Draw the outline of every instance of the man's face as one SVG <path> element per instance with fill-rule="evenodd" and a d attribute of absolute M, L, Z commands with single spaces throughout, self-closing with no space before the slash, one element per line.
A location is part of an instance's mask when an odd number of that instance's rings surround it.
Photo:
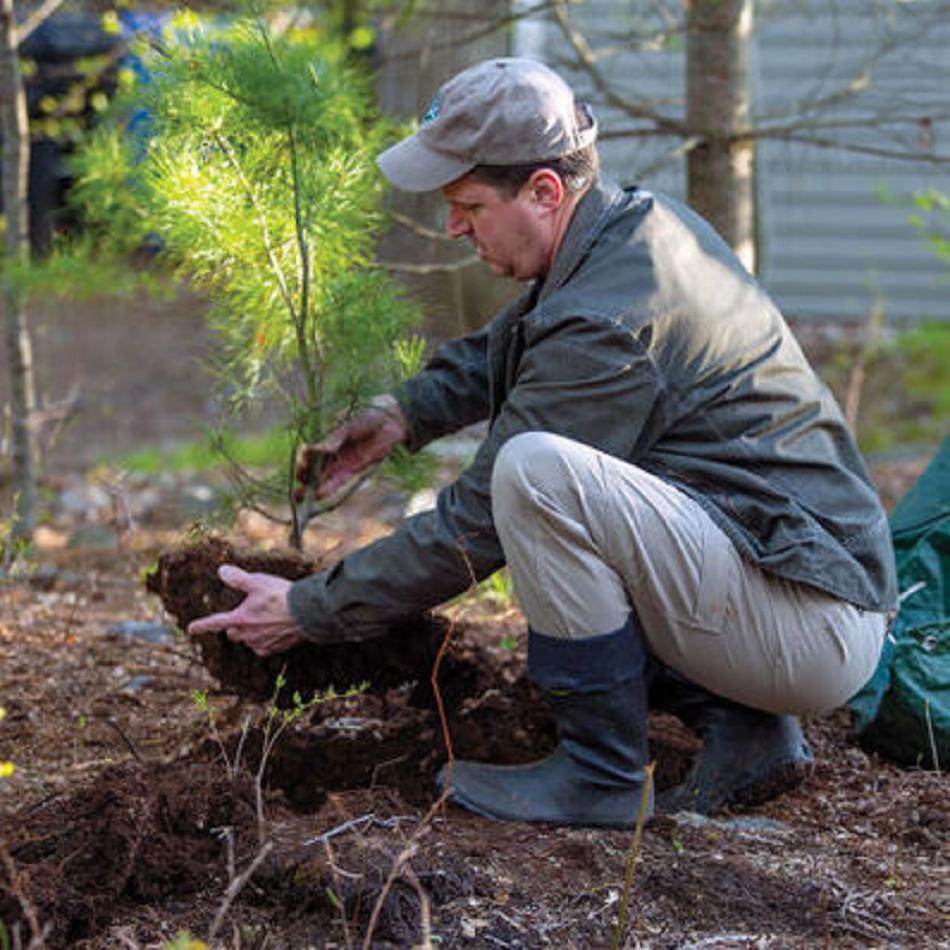
<path fill-rule="evenodd" d="M 497 274 L 524 281 L 545 275 L 550 265 L 555 243 L 552 218 L 548 204 L 539 200 L 529 181 L 513 199 L 492 187 L 466 176 L 443 187 L 441 193 L 448 206 L 447 234 L 452 238 L 469 238 L 480 258 Z"/>

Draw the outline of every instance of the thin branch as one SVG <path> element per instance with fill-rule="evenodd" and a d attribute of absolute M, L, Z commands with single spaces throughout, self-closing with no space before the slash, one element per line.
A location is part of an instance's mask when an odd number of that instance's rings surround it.
<path fill-rule="evenodd" d="M 608 103 L 633 118 L 645 119 L 651 121 L 660 129 L 684 135 L 688 132 L 682 123 L 658 112 L 644 102 L 631 100 L 617 94 L 597 66 L 596 57 L 584 36 L 571 22 L 564 0 L 553 0 L 552 9 L 556 21 L 562 33 L 574 51 L 579 64 L 588 75 L 596 88 Z"/>
<path fill-rule="evenodd" d="M 418 877 L 408 862 L 403 870 L 405 874 L 416 893 L 420 906 L 420 916 L 421 942 L 418 946 L 420 950 L 432 950 L 431 919 L 430 901 L 428 896 L 421 884 Z"/>
<path fill-rule="evenodd" d="M 656 763 L 652 762 L 646 766 L 641 793 L 640 803 L 633 836 L 626 860 L 624 881 L 612 943 L 612 950 L 619 950 L 623 939 L 634 872 L 640 850 L 643 830 L 647 817 L 650 802 Z"/>
<path fill-rule="evenodd" d="M 617 127 L 598 130 L 598 143 L 606 140 L 629 139 L 636 138 L 653 139 L 665 137 L 682 137 L 683 133 L 679 130 L 640 126 L 638 127 Z"/>
<path fill-rule="evenodd" d="M 340 884 L 340 875 L 329 840 L 324 839 L 323 843 L 328 865 L 331 871 L 335 890 L 336 901 L 343 930 L 345 950 L 352 950 L 353 942 L 350 930 L 350 924 L 342 897 L 342 888 Z"/>
<path fill-rule="evenodd" d="M 788 141 L 793 141 L 817 147 L 904 161 L 926 162 L 931 164 L 940 165 L 950 163 L 950 153 L 916 152 L 908 150 L 889 149 L 844 142 L 840 140 L 815 136 L 793 134 L 774 135 L 770 137 Z"/>
<path fill-rule="evenodd" d="M 692 151 L 705 140 L 700 136 L 692 136 L 679 144 L 638 172 L 636 177 L 643 179 L 648 178 L 675 161 Z"/>
<path fill-rule="evenodd" d="M 419 839 L 431 828 L 434 817 L 448 799 L 448 791 L 444 791 L 432 804 L 418 827 L 411 836 L 408 843 L 398 855 L 386 879 L 374 906 L 362 946 L 362 950 L 368 950 L 372 945 L 372 938 L 385 902 L 394 883 L 405 865 L 417 852 Z"/>
<path fill-rule="evenodd" d="M 430 264 L 421 264 L 390 262 L 374 262 L 367 266 L 392 272 L 424 275 L 436 273 L 450 273 L 462 270 L 478 262 L 479 258 L 475 255 L 470 255 L 456 262 L 441 264 L 434 263 Z"/>
<path fill-rule="evenodd" d="M 18 44 L 22 44 L 39 27 L 63 4 L 66 0 L 45 0 L 42 4 L 27 17 L 19 27 L 17 33 Z"/>
<path fill-rule="evenodd" d="M 236 103 L 253 108 L 256 104 L 255 100 L 239 95 L 232 89 L 211 79 L 202 69 L 202 63 L 194 55 L 188 55 L 184 60 L 193 72 L 195 80 L 214 90 L 223 94 Z M 174 61 L 175 57 L 172 48 L 157 38 L 146 35 L 142 37 L 146 45 L 154 52 L 169 61 Z"/>
<path fill-rule="evenodd" d="M 857 66 L 851 79 L 842 86 L 814 100 L 804 101 L 800 100 L 779 111 L 761 116 L 759 121 L 764 121 L 826 110 L 853 98 L 870 88 L 874 68 L 892 52 L 910 45 L 929 31 L 941 15 L 946 15 L 947 9 L 942 6 L 934 15 L 923 20 L 920 25 L 906 33 L 898 35 L 894 32 L 890 32 L 873 51 L 868 54 Z"/>
<path fill-rule="evenodd" d="M 890 126 L 905 125 L 919 126 L 923 123 L 938 123 L 950 119 L 950 113 L 937 113 L 924 115 L 873 115 L 862 117 L 834 119 L 811 119 L 805 118 L 782 125 L 761 124 L 757 118 L 750 129 L 737 134 L 735 138 L 747 139 L 752 138 L 778 137 L 791 132 L 821 130 L 879 128 Z"/>
<path fill-rule="evenodd" d="M 257 193 L 246 176 L 229 143 L 216 129 L 213 133 L 213 138 L 221 149 L 238 178 L 257 216 L 261 229 L 265 250 L 278 283 L 281 295 L 295 324 L 299 319 L 295 305 L 273 245 L 266 216 L 258 201 Z"/>
<path fill-rule="evenodd" d="M 417 47 L 384 57 L 384 62 L 396 62 L 408 59 L 416 59 L 423 54 L 433 50 L 442 51 L 468 45 L 493 34 L 524 19 L 546 11 L 552 7 L 552 0 L 540 0 L 542 1 L 524 10 L 493 19 L 484 26 L 456 38 L 434 45 L 428 44 L 424 47 Z M 446 19 L 439 9 L 424 11 L 427 15 Z"/>
<path fill-rule="evenodd" d="M 115 731 L 122 740 L 132 755 L 140 764 L 145 765 L 147 764 L 130 738 L 114 719 L 110 718 L 101 719 Z"/>
<path fill-rule="evenodd" d="M 443 232 L 426 226 L 406 215 L 395 211 L 388 213 L 391 219 L 414 234 L 422 238 L 443 243 L 455 243 L 456 239 L 449 236 Z"/>
<path fill-rule="evenodd" d="M 227 889 L 214 919 L 208 938 L 209 944 L 213 944 L 214 939 L 234 901 L 247 883 L 274 847 L 273 842 L 267 841 L 262 847 L 248 868 L 240 875 L 232 880 Z"/>

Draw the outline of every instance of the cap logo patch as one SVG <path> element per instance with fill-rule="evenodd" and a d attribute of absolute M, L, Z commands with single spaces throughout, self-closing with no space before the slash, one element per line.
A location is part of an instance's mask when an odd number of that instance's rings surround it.
<path fill-rule="evenodd" d="M 433 123 L 439 117 L 441 106 L 441 96 L 437 93 L 432 100 L 428 108 L 420 120 L 420 126 L 425 127 Z"/>

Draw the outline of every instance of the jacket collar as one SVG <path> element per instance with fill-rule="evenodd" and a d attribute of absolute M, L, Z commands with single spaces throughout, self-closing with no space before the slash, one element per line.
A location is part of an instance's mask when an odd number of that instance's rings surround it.
<path fill-rule="evenodd" d="M 625 192 L 618 188 L 595 181 L 591 188 L 585 193 L 576 207 L 550 271 L 542 284 L 539 299 L 540 303 L 566 283 L 599 235 L 614 211 L 625 199 Z"/>

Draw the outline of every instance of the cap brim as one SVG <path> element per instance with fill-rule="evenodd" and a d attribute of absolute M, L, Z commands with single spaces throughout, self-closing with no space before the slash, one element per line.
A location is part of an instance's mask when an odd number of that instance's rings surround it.
<path fill-rule="evenodd" d="M 411 192 L 424 192 L 438 189 L 468 173 L 475 165 L 436 151 L 423 144 L 416 133 L 403 140 L 380 154 L 375 161 L 386 178 L 397 188 Z"/>

